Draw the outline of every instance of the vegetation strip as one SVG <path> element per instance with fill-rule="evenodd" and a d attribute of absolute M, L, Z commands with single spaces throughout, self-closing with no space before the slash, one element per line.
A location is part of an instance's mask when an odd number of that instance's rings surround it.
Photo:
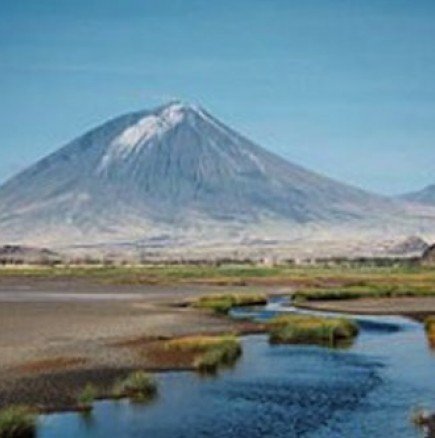
<path fill-rule="evenodd" d="M 389 285 L 373 284 L 371 285 L 361 285 L 342 287 L 316 288 L 301 289 L 294 293 L 293 297 L 296 303 L 305 301 L 342 300 L 348 300 L 366 298 L 386 298 L 409 297 L 416 297 L 435 296 L 435 288 L 431 285 Z"/>
<path fill-rule="evenodd" d="M 317 265 L 313 266 L 294 266 L 288 265 L 270 266 L 263 266 L 254 264 L 228 263 L 217 266 L 211 263 L 185 264 L 169 265 L 171 264 L 130 266 L 76 265 L 68 265 L 53 267 L 0 267 L 0 277 L 16 277 L 49 279 L 80 278 L 94 280 L 102 283 L 121 284 L 156 284 L 197 283 L 223 285 L 240 284 L 271 284 L 290 285 L 308 288 L 338 288 L 351 286 L 394 285 L 408 285 L 412 291 L 419 287 L 432 289 L 435 281 L 435 270 L 415 264 L 411 265 L 405 261 L 398 262 L 393 266 L 380 267 L 372 266 L 368 263 L 351 266 L 344 265 L 330 266 Z"/>
<path fill-rule="evenodd" d="M 241 294 L 213 294 L 201 296 L 192 303 L 193 307 L 212 310 L 217 313 L 226 314 L 234 307 L 240 306 L 263 305 L 267 303 L 267 297 L 265 294 L 251 293 L 243 293 Z"/>

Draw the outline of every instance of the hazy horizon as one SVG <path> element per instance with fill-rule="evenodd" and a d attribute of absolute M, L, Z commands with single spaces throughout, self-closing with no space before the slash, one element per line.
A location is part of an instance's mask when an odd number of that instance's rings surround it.
<path fill-rule="evenodd" d="M 23 5 L 10 1 L 4 2 L 0 19 L 0 89 L 2 96 L 0 104 L 0 183 L 95 126 L 123 113 L 154 107 L 173 98 L 201 104 L 211 113 L 258 144 L 293 162 L 343 182 L 383 194 L 396 194 L 420 189 L 435 182 L 431 167 L 435 157 L 435 123 L 434 86 L 435 54 L 433 50 L 435 5 L 428 1 L 377 1 L 357 5 L 351 2 L 313 1 L 302 2 L 247 0 L 236 2 L 176 1 L 148 2 L 129 0 L 117 5 L 98 0 L 85 2 L 81 0 L 71 4 L 52 1 Z"/>

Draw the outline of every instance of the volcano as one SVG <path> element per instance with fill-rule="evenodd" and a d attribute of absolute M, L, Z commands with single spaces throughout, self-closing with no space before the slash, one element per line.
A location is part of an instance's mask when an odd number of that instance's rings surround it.
<path fill-rule="evenodd" d="M 307 229 L 327 229 L 333 226 L 359 227 L 385 223 L 401 213 L 400 203 L 333 180 L 295 165 L 257 145 L 224 124 L 201 107 L 180 102 L 172 102 L 150 111 L 141 111 L 121 116 L 91 130 L 11 179 L 0 187 L 0 239 L 5 242 L 58 246 L 138 242 L 152 242 L 156 245 L 176 244 L 182 240 L 199 243 L 205 240 L 234 242 L 245 239 L 247 235 L 288 236 Z"/>

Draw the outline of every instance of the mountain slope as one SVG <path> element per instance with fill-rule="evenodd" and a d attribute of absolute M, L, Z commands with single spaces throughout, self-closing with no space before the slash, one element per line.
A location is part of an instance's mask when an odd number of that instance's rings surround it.
<path fill-rule="evenodd" d="M 270 228 L 276 225 L 290 229 L 306 226 L 326 227 L 339 224 L 355 225 L 379 223 L 401 213 L 400 206 L 395 202 L 337 182 L 294 165 L 256 145 L 226 126 L 199 107 L 175 102 L 150 111 L 143 111 L 121 116 L 92 130 L 13 178 L 0 187 L 0 240 L 8 241 L 67 245 L 141 240 L 150 238 L 167 240 L 189 236 L 192 240 L 211 239 L 233 240 L 236 234 L 253 226 L 258 230 L 264 225 Z"/>
<path fill-rule="evenodd" d="M 430 185 L 424 188 L 423 190 L 406 194 L 401 196 L 402 199 L 412 202 L 433 206 L 435 206 L 435 183 L 434 185 Z"/>

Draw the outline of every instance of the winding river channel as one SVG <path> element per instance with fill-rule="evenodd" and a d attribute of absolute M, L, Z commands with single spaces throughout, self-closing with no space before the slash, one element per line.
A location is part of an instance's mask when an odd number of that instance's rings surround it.
<path fill-rule="evenodd" d="M 211 438 L 244 437 L 248 438 L 331 437 L 378 437 L 405 438 L 422 436 L 410 421 L 411 410 L 420 406 L 435 407 L 435 352 L 428 347 L 422 325 L 406 318 L 389 316 L 376 317 L 354 315 L 362 330 L 354 343 L 346 349 L 335 349 L 316 346 L 286 345 L 270 346 L 266 334 L 243 337 L 243 356 L 234 368 L 220 372 L 218 376 L 205 378 L 190 372 L 165 373 L 158 376 L 159 398 L 148 404 L 136 404 L 125 401 L 98 401 L 91 417 L 73 413 L 42 416 L 37 436 L 41 438 L 124 437 L 179 438 L 206 437 Z M 264 319 L 281 312 L 297 311 L 281 301 L 277 300 L 260 309 L 236 309 L 231 316 Z"/>

